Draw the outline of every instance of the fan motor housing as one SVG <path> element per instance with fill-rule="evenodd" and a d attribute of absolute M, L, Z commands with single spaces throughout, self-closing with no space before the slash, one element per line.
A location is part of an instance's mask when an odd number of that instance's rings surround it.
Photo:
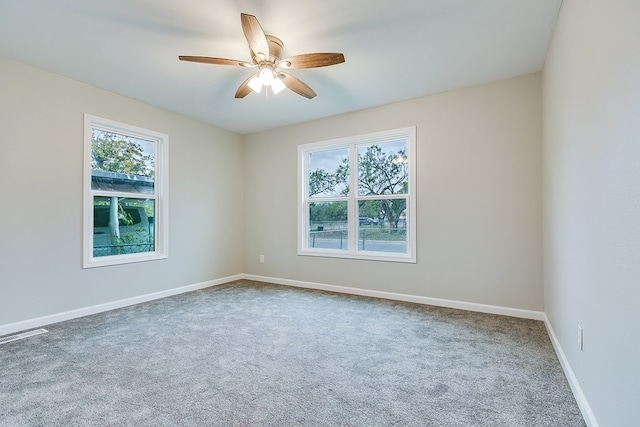
<path fill-rule="evenodd" d="M 270 57 L 273 58 L 273 62 L 275 62 L 281 58 L 282 52 L 284 45 L 282 41 L 276 37 L 271 35 L 266 35 L 267 43 L 268 41 L 269 53 Z"/>

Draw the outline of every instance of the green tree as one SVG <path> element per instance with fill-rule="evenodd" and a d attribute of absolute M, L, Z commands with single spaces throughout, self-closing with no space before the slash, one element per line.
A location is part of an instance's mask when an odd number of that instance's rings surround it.
<path fill-rule="evenodd" d="M 408 179 L 409 175 L 406 149 L 401 149 L 394 153 L 386 152 L 378 145 L 369 145 L 363 153 L 358 153 L 358 195 L 365 196 L 403 194 L 408 193 Z M 332 172 L 321 169 L 317 169 L 309 174 L 309 195 L 313 196 L 318 194 L 335 192 L 336 187 L 342 186 L 341 195 L 349 195 L 348 168 L 348 159 L 344 158 L 339 166 Z M 360 202 L 360 215 L 389 221 L 392 233 L 397 231 L 399 219 L 406 208 L 406 198 L 396 199 L 374 199 Z"/>
<path fill-rule="evenodd" d="M 310 203 L 310 220 L 313 222 L 346 222 L 347 218 L 347 202 L 322 202 L 320 203 Z"/>
<path fill-rule="evenodd" d="M 145 155 L 142 145 L 136 142 L 134 138 L 98 130 L 93 130 L 92 143 L 91 166 L 93 170 L 129 174 L 150 177 L 154 177 L 154 161 L 152 155 Z"/>
<path fill-rule="evenodd" d="M 401 149 L 394 153 L 387 153 L 378 145 L 367 146 L 366 152 L 358 154 L 358 194 L 366 196 L 379 195 L 406 194 L 408 190 L 408 181 L 409 175 L 406 149 Z M 396 232 L 401 214 L 406 210 L 406 199 L 401 198 L 397 199 L 383 199 L 375 200 L 379 205 L 383 217 L 390 222 L 391 232 Z"/>
<path fill-rule="evenodd" d="M 336 186 L 345 185 L 345 187 L 341 192 L 342 195 L 347 195 L 349 190 L 348 185 L 348 176 L 349 170 L 348 165 L 349 163 L 348 158 L 343 158 L 340 165 L 332 172 L 321 169 L 317 169 L 309 174 L 309 196 L 312 197 L 323 193 L 327 194 L 334 193 Z"/>
<path fill-rule="evenodd" d="M 407 193 L 408 187 L 408 166 L 406 150 L 402 149 L 397 151 L 397 153 L 385 153 L 379 145 L 372 145 L 367 147 L 366 152 L 358 155 L 359 176 L 358 174 L 359 194 L 364 195 L 400 194 Z"/>
<path fill-rule="evenodd" d="M 360 217 L 366 217 L 379 220 L 383 219 L 383 215 L 380 200 L 360 200 L 358 203 L 358 211 Z"/>

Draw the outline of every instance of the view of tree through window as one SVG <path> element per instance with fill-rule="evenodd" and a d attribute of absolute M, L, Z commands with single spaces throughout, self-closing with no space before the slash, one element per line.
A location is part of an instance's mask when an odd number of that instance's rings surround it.
<path fill-rule="evenodd" d="M 306 236 L 304 250 L 332 250 L 354 252 L 377 252 L 385 254 L 409 254 L 410 249 L 408 233 L 409 221 L 407 208 L 410 196 L 410 175 L 409 138 L 404 135 L 397 138 L 390 138 L 376 143 L 352 142 L 330 149 L 320 146 L 316 149 L 310 147 L 304 149 L 306 219 L 304 225 Z"/>
<path fill-rule="evenodd" d="M 92 190 L 110 191 L 114 193 L 109 197 L 94 195 L 94 223 L 93 256 L 97 257 L 146 252 L 153 252 L 155 248 L 154 241 L 155 231 L 154 227 L 155 207 L 155 200 L 135 196 L 136 193 L 152 194 L 154 187 L 154 146 L 153 142 L 99 129 L 92 130 L 91 166 L 92 176 L 91 178 Z M 123 193 L 134 193 L 126 198 Z"/>
<path fill-rule="evenodd" d="M 88 158 L 90 170 L 90 197 L 93 213 L 91 246 L 93 251 L 87 256 L 91 259 L 146 253 L 152 254 L 156 252 L 159 204 L 156 157 L 158 152 L 158 139 L 137 136 L 111 128 L 99 122 L 90 127 L 90 157 Z"/>
<path fill-rule="evenodd" d="M 143 140 L 93 128 L 92 136 L 91 169 L 101 171 L 136 175 L 150 177 L 154 177 L 154 165 L 153 142 Z"/>

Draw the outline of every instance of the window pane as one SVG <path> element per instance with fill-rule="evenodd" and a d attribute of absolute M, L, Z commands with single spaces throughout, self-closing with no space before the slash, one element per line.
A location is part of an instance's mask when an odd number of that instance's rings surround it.
<path fill-rule="evenodd" d="M 308 247 L 313 248 L 333 249 L 348 250 L 347 212 L 347 202 L 313 202 L 309 203 L 309 234 Z"/>
<path fill-rule="evenodd" d="M 363 251 L 389 252 L 400 253 L 407 253 L 407 222 L 406 199 L 377 199 L 375 200 L 362 200 L 358 202 L 358 212 L 359 216 L 358 233 L 358 250 Z"/>
<path fill-rule="evenodd" d="M 409 176 L 407 150 L 407 144 L 406 140 L 401 140 L 396 142 L 368 145 L 360 145 L 358 148 L 358 195 L 371 195 L 408 194 Z"/>
<path fill-rule="evenodd" d="M 155 163 L 154 154 L 154 143 L 150 141 L 139 139 L 97 129 L 93 129 L 92 134 L 91 169 L 91 189 L 96 190 L 154 194 Z"/>
<path fill-rule="evenodd" d="M 348 148 L 312 152 L 308 154 L 308 167 L 309 197 L 332 197 L 345 196 L 349 194 L 348 181 Z"/>
<path fill-rule="evenodd" d="M 155 224 L 154 218 L 155 206 L 155 199 L 137 199 L 117 197 L 94 197 L 93 202 L 94 219 L 93 224 L 93 256 L 97 257 L 146 252 L 154 252 Z"/>

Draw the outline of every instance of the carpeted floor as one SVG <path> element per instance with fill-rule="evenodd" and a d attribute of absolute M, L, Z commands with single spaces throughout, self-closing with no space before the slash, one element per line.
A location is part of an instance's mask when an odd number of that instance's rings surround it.
<path fill-rule="evenodd" d="M 0 426 L 330 426 L 585 426 L 542 322 L 259 283 L 246 280 L 48 326 L 50 333 L 0 345 Z"/>

